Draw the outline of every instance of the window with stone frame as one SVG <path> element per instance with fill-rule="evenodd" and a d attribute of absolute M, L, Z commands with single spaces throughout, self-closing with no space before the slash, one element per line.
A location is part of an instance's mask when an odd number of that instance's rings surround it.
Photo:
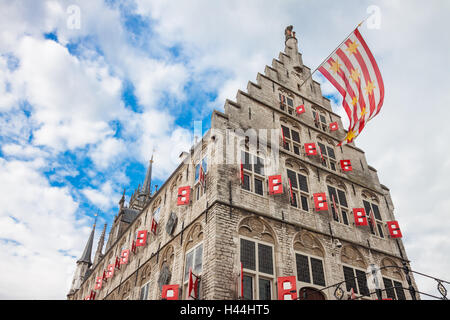
<path fill-rule="evenodd" d="M 293 98 L 286 95 L 287 94 L 279 93 L 280 109 L 281 110 L 285 112 L 287 112 L 291 115 L 295 114 L 294 113 L 294 102 Z"/>
<path fill-rule="evenodd" d="M 406 300 L 406 298 L 402 283 L 400 282 L 389 278 L 383 277 L 383 279 L 384 291 L 387 298 L 390 298 L 394 300 Z"/>
<path fill-rule="evenodd" d="M 303 171 L 300 173 L 287 168 L 287 173 L 288 181 L 290 180 L 292 191 L 291 206 L 304 210 L 304 211 L 309 212 L 309 206 L 310 192 L 308 184 L 308 179 L 306 173 Z"/>
<path fill-rule="evenodd" d="M 202 197 L 205 192 L 205 188 L 202 185 L 200 181 L 200 171 L 201 167 L 203 169 L 203 173 L 206 174 L 207 172 L 207 155 L 200 160 L 198 162 L 195 167 L 195 174 L 194 189 L 195 199 L 198 200 Z"/>
<path fill-rule="evenodd" d="M 301 151 L 300 134 L 300 130 L 296 127 L 292 127 L 292 128 L 285 123 L 281 125 L 281 128 L 284 136 L 283 147 L 284 149 L 292 152 L 296 154 L 296 155 L 300 155 Z"/>
<path fill-rule="evenodd" d="M 274 262 L 274 248 L 272 244 L 253 239 L 241 238 L 240 239 L 240 258 L 243 269 L 243 300 L 271 300 L 274 296 L 275 271 Z"/>
<path fill-rule="evenodd" d="M 321 162 L 323 166 L 328 168 L 334 171 L 336 171 L 336 156 L 334 147 L 330 145 L 330 144 L 323 141 L 318 143 L 320 150 L 317 151 L 320 153 L 321 158 Z"/>
<path fill-rule="evenodd" d="M 188 298 L 188 292 L 189 272 L 191 268 L 193 274 L 197 276 L 201 276 L 202 272 L 203 249 L 203 243 L 199 243 L 194 247 L 187 252 L 185 256 L 185 261 L 184 278 L 183 276 L 184 282 L 184 286 L 185 298 Z"/>
<path fill-rule="evenodd" d="M 328 125 L 326 121 L 326 117 L 324 112 L 320 112 L 314 108 L 313 107 L 312 111 L 314 123 L 315 127 L 325 132 L 329 131 L 328 130 Z"/>
<path fill-rule="evenodd" d="M 142 286 L 141 285 L 140 291 L 140 295 L 139 300 L 148 300 L 149 294 L 149 292 L 150 282 L 147 282 L 147 283 Z"/>
<path fill-rule="evenodd" d="M 327 184 L 328 195 L 329 199 L 329 207 L 331 207 L 332 216 L 335 221 L 349 226 L 349 221 L 348 217 L 349 213 L 349 208 L 347 200 L 346 193 L 344 189 Z M 335 206 L 333 206 L 336 205 L 336 209 Z"/>
<path fill-rule="evenodd" d="M 370 297 L 370 292 L 367 286 L 367 282 L 366 271 L 349 266 L 343 265 L 343 270 L 345 282 L 346 289 L 349 293 L 353 287 L 355 294 L 359 294 L 363 296 Z"/>
<path fill-rule="evenodd" d="M 316 257 L 302 253 L 295 252 L 295 256 L 297 276 L 297 281 L 300 282 L 299 286 L 306 284 L 311 284 L 324 287 L 326 286 L 325 276 L 324 269 L 324 263 L 322 257 Z"/>
<path fill-rule="evenodd" d="M 374 235 L 384 238 L 383 225 L 384 225 L 379 208 L 378 204 L 374 201 L 370 201 L 366 200 L 363 199 L 363 205 L 367 216 L 369 221 L 368 221 L 370 232 Z M 372 210 L 373 214 L 373 215 L 375 219 L 375 223 L 376 227 L 373 226 L 370 220 L 370 213 Z"/>
<path fill-rule="evenodd" d="M 264 161 L 263 157 L 251 154 L 247 151 L 241 151 L 241 162 L 243 166 L 243 178 L 244 182 L 241 187 L 245 190 L 253 192 L 259 195 L 263 196 L 265 195 L 264 190 L 265 192 L 266 179 L 264 169 Z"/>

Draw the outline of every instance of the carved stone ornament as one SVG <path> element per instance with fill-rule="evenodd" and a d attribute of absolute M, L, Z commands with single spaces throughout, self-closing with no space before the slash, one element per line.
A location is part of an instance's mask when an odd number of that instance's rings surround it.
<path fill-rule="evenodd" d="M 294 239 L 294 250 L 307 253 L 315 256 L 324 257 L 324 250 L 319 240 L 313 235 L 309 232 L 307 231 L 303 231 L 295 236 Z"/>
<path fill-rule="evenodd" d="M 270 227 L 263 219 L 255 217 L 247 217 L 242 220 L 239 227 L 239 234 L 249 237 L 255 238 L 259 240 L 275 244 L 275 239 Z"/>
<path fill-rule="evenodd" d="M 367 265 L 363 256 L 358 250 L 352 246 L 346 246 L 342 248 L 341 257 L 341 261 L 346 264 L 359 267 L 363 269 L 367 269 Z"/>

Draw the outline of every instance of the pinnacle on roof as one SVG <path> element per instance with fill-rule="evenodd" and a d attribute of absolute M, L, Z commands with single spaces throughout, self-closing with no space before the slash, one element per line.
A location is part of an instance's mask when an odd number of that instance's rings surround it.
<path fill-rule="evenodd" d="M 94 236 L 96 224 L 97 214 L 95 216 L 95 221 L 90 235 L 85 248 L 82 255 L 78 261 L 76 262 L 83 262 L 88 263 L 89 266 L 92 265 L 91 259 L 91 255 L 92 251 L 93 243 Z"/>

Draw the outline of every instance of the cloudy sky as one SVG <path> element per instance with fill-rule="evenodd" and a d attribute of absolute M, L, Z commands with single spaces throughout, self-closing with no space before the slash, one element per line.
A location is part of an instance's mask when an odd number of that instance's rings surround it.
<path fill-rule="evenodd" d="M 355 143 L 365 151 L 369 164 L 377 168 L 381 182 L 390 188 L 405 244 L 413 269 L 444 279 L 450 279 L 450 196 L 450 153 L 448 149 L 450 92 L 449 58 L 450 3 L 446 1 L 267 1 L 263 0 L 247 1 L 126 1 L 14 1 L 0 0 L 0 299 L 65 299 L 75 267 L 91 228 L 94 214 L 99 213 L 98 225 L 111 222 L 124 187 L 127 191 L 127 202 L 133 189 L 143 182 L 149 157 L 155 153 L 154 183 L 161 185 L 177 164 L 177 155 L 190 145 L 193 121 L 202 121 L 206 131 L 212 109 L 223 110 L 225 98 L 234 99 L 238 89 L 244 89 L 284 47 L 284 27 L 293 24 L 305 64 L 315 68 L 373 8 L 380 13 L 379 25 L 362 27 L 361 31 L 377 60 L 385 82 L 386 96 L 382 113 L 366 127 Z M 416 277 L 421 291 L 436 294 L 435 283 Z M 321 82 L 324 94 L 339 99 L 336 91 L 323 78 L 315 77 Z M 337 99 L 333 107 L 337 113 L 344 114 Z"/>

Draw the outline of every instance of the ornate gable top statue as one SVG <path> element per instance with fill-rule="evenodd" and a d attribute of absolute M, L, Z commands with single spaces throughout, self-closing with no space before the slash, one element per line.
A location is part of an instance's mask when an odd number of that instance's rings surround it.
<path fill-rule="evenodd" d="M 290 38 L 295 38 L 295 32 L 291 31 L 293 30 L 293 26 L 291 25 L 290 25 L 285 28 L 285 41 L 286 41 Z"/>

